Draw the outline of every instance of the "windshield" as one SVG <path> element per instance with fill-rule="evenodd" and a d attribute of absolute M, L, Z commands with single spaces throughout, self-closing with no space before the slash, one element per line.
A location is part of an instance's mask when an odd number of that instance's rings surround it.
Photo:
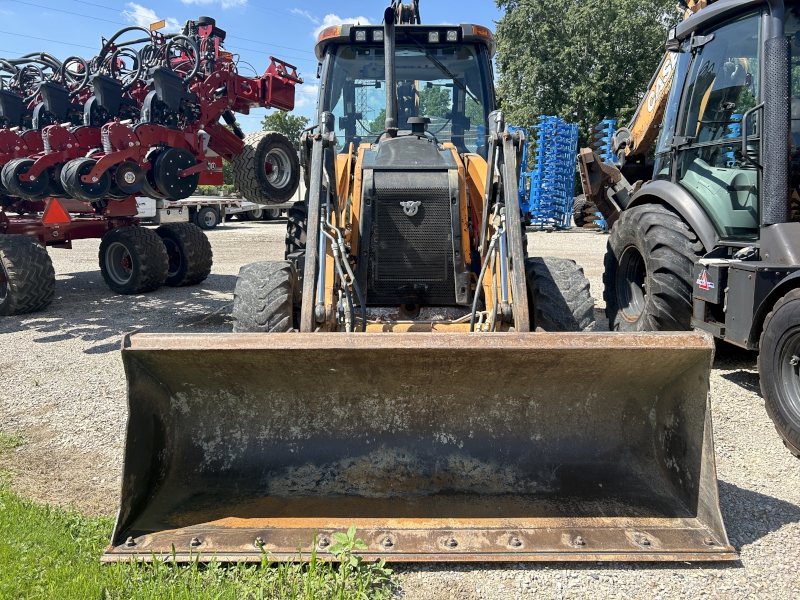
<path fill-rule="evenodd" d="M 417 116 L 429 117 L 431 122 L 427 129 L 440 143 L 451 142 L 462 152 L 480 152 L 485 145 L 485 135 L 489 106 L 487 84 L 491 78 L 478 46 L 460 44 L 432 47 L 411 44 L 396 46 L 396 74 L 398 93 L 399 129 L 410 129 L 406 119 Z M 339 151 L 349 143 L 375 142 L 384 131 L 386 90 L 383 48 L 358 45 L 337 46 L 329 54 L 328 78 L 322 110 L 329 111 L 335 116 Z"/>

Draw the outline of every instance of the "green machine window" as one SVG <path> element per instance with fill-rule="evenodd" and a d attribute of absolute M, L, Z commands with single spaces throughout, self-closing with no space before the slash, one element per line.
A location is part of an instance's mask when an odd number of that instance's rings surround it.
<path fill-rule="evenodd" d="M 714 38 L 696 50 L 685 86 L 679 116 L 677 132 L 683 139 L 677 162 L 676 179 L 695 197 L 714 223 L 722 239 L 740 240 L 757 239 L 759 228 L 759 172 L 752 159 L 758 156 L 758 112 L 747 118 L 748 156 L 741 156 L 743 115 L 758 104 L 760 13 L 756 12 L 703 34 Z"/>

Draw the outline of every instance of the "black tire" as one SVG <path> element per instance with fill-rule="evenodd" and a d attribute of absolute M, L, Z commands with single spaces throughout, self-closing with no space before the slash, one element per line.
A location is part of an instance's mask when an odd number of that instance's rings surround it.
<path fill-rule="evenodd" d="M 298 187 L 300 174 L 299 160 L 295 149 L 287 137 L 277 132 L 263 131 L 246 135 L 244 139 L 244 148 L 241 154 L 232 156 L 231 171 L 235 186 L 247 200 L 260 204 L 280 204 L 291 199 Z M 267 172 L 267 163 L 269 163 L 271 172 Z"/>
<path fill-rule="evenodd" d="M 10 161 L 3 166 L 0 176 L 4 188 L 8 190 L 11 195 L 30 200 L 37 200 L 45 198 L 49 189 L 49 175 L 46 170 L 42 172 L 36 180 L 28 182 L 24 182 L 19 179 L 19 175 L 27 173 L 33 165 L 35 161 L 31 158 L 18 158 Z"/>
<path fill-rule="evenodd" d="M 590 293 L 590 284 L 583 271 L 573 260 L 560 258 L 543 258 L 535 257 L 525 259 L 525 269 L 528 294 L 529 312 L 532 322 L 532 328 L 539 328 L 549 332 L 574 332 L 593 331 L 595 326 L 594 311 L 594 300 Z"/>
<path fill-rule="evenodd" d="M 150 292 L 155 290 L 165 283 L 168 274 L 169 260 L 164 243 L 156 232 L 143 227 L 132 226 L 113 230 L 105 234 L 100 243 L 99 260 L 101 275 L 108 286 L 114 293 L 126 295 Z"/>
<path fill-rule="evenodd" d="M 242 220 L 249 221 L 258 221 L 263 220 L 264 216 L 264 210 L 260 208 L 239 213 Z"/>
<path fill-rule="evenodd" d="M 800 289 L 794 289 L 781 298 L 766 317 L 759 345 L 758 367 L 760 378 L 760 385 L 767 412 L 785 445 L 794 456 L 800 457 L 800 371 Z"/>
<path fill-rule="evenodd" d="M 293 263 L 298 273 L 298 277 L 301 283 L 303 278 L 304 264 L 306 245 L 307 223 L 307 209 L 305 201 L 297 201 L 287 212 L 287 231 L 285 241 L 285 259 Z"/>
<path fill-rule="evenodd" d="M 219 213 L 215 208 L 208 206 L 199 209 L 195 214 L 193 218 L 194 222 L 200 229 L 207 230 L 212 230 L 219 224 L 220 218 Z"/>
<path fill-rule="evenodd" d="M 197 163 L 196 159 L 189 151 L 182 148 L 172 147 L 160 152 L 153 164 L 153 179 L 159 192 L 171 200 L 180 200 L 190 197 L 197 189 L 199 182 L 200 174 L 196 173 L 185 177 L 179 177 L 181 171 L 194 167 Z"/>
<path fill-rule="evenodd" d="M 199 227 L 191 223 L 170 223 L 159 226 L 156 230 L 156 234 L 162 239 L 167 252 L 169 263 L 168 272 L 165 285 L 175 287 L 193 285 L 204 281 L 210 274 L 213 262 L 213 255 L 210 242 L 207 237 Z"/>
<path fill-rule="evenodd" d="M 263 209 L 262 220 L 267 221 L 274 220 L 280 218 L 282 213 L 281 209 L 273 208 L 266 208 L 268 209 Z"/>
<path fill-rule="evenodd" d="M 300 292 L 299 281 L 293 264 L 287 261 L 253 263 L 242 267 L 238 276 L 234 293 L 233 318 L 233 331 L 239 333 L 259 332 L 264 333 L 288 332 L 294 328 L 294 319 L 295 307 L 299 302 Z"/>
<path fill-rule="evenodd" d="M 79 158 L 67 162 L 61 170 L 60 180 L 65 192 L 75 199 L 87 202 L 94 202 L 106 198 L 111 190 L 112 180 L 109 172 L 105 171 L 95 183 L 85 183 L 79 178 L 89 174 L 98 162 L 91 158 Z"/>
<path fill-rule="evenodd" d="M 610 233 L 604 263 L 604 296 L 610 330 L 627 332 L 648 331 L 687 331 L 691 329 L 693 278 L 694 265 L 703 249 L 696 235 L 675 211 L 662 205 L 643 205 L 623 211 Z"/>
<path fill-rule="evenodd" d="M 575 226 L 579 228 L 583 228 L 586 223 L 584 210 L 585 200 L 585 195 L 578 195 L 574 200 L 573 207 L 573 219 Z"/>
<path fill-rule="evenodd" d="M 41 311 L 51 304 L 55 291 L 55 274 L 52 262 L 45 248 L 29 235 L 0 235 L 0 316 L 18 315 Z"/>

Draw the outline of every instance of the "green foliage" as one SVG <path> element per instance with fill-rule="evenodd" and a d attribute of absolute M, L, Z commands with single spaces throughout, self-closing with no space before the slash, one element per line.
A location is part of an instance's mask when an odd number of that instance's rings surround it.
<path fill-rule="evenodd" d="M 366 564 L 352 554 L 353 548 L 361 548 L 363 543 L 352 535 L 341 534 L 347 541 L 335 556 L 342 562 L 336 563 L 320 561 L 313 550 L 307 563 L 274 563 L 266 553 L 258 565 L 239 564 L 227 566 L 213 561 L 206 565 L 196 561 L 188 565 L 179 565 L 170 560 L 156 560 L 153 564 L 135 563 L 100 564 L 99 558 L 108 542 L 113 524 L 110 518 L 87 518 L 72 510 L 37 505 L 14 494 L 0 477 L 0 598 L 63 599 L 232 599 L 362 600 L 388 598 L 392 591 L 392 575 L 382 562 Z"/>
<path fill-rule="evenodd" d="M 308 127 L 309 119 L 305 117 L 297 115 L 293 115 L 283 111 L 277 110 L 267 115 L 262 121 L 262 130 L 276 131 L 285 135 L 291 141 L 295 148 L 299 150 L 300 137 L 303 131 Z"/>
<path fill-rule="evenodd" d="M 498 93 L 508 122 L 524 126 L 534 124 L 536 117 L 542 114 L 556 115 L 579 124 L 583 146 L 589 141 L 591 127 L 606 118 L 614 118 L 623 125 L 631 118 L 663 55 L 667 29 L 678 17 L 675 0 L 587 0 L 580 2 L 569 0 L 496 0 L 498 7 L 506 11 L 497 26 L 497 65 L 499 73 Z"/>
<path fill-rule="evenodd" d="M 420 116 L 446 118 L 447 113 L 451 110 L 451 93 L 447 87 L 433 86 L 431 87 L 422 87 L 419 93 L 420 107 L 419 112 Z"/>
<path fill-rule="evenodd" d="M 376 118 L 369 122 L 368 126 L 371 133 L 375 133 L 375 134 L 383 132 L 385 130 L 386 110 L 385 108 L 382 108 L 376 117 Z"/>

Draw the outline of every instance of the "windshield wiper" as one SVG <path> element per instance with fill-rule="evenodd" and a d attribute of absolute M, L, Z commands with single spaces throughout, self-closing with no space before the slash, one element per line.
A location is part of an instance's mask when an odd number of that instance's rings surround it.
<path fill-rule="evenodd" d="M 450 78 L 452 82 L 456 85 L 468 96 L 479 105 L 480 103 L 476 96 L 469 91 L 464 84 L 457 80 L 455 76 L 451 73 L 448 68 L 435 57 L 429 53 L 425 47 L 418 41 L 412 38 L 410 39 L 421 48 L 428 60 L 434 64 L 443 74 Z"/>

